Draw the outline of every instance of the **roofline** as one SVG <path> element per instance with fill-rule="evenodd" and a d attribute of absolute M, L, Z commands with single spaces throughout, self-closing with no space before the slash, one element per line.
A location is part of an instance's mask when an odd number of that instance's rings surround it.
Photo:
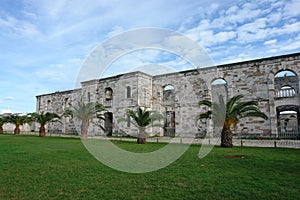
<path fill-rule="evenodd" d="M 200 68 L 195 69 L 191 69 L 175 72 L 163 74 L 157 75 L 152 77 L 158 77 L 175 74 L 182 73 L 187 73 L 194 72 L 200 70 L 207 70 L 212 69 L 217 67 L 218 68 L 223 68 L 238 65 L 244 65 L 248 63 L 254 63 L 266 61 L 279 59 L 291 57 L 296 56 L 300 56 L 300 52 L 295 53 L 287 54 L 277 56 L 273 56 L 269 57 L 261 58 L 250 60 L 243 61 L 231 63 L 227 63 L 219 65 L 212 66 Z"/>
<path fill-rule="evenodd" d="M 300 56 L 300 52 L 298 52 L 296 53 L 286 54 L 277 56 L 273 56 L 269 57 L 261 58 L 250 60 L 242 61 L 234 63 L 223 64 L 216 66 L 222 68 L 223 67 L 235 65 L 240 65 L 250 63 L 256 62 L 260 62 L 279 59 L 290 57 L 296 56 Z"/>
<path fill-rule="evenodd" d="M 36 98 L 43 96 L 51 95 L 59 93 L 70 93 L 74 91 L 79 91 L 83 89 L 81 88 L 76 88 L 78 89 L 67 90 L 61 91 L 57 91 L 52 93 L 48 93 L 39 95 L 36 96 Z"/>

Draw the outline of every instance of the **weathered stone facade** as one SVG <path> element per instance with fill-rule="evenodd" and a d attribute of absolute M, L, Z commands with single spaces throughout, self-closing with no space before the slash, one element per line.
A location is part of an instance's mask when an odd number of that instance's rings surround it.
<path fill-rule="evenodd" d="M 259 108 L 268 115 L 269 119 L 267 121 L 257 118 L 248 118 L 240 122 L 234 133 L 237 134 L 269 136 L 278 136 L 280 129 L 280 113 L 284 111 L 290 111 L 295 112 L 297 124 L 296 128 L 299 132 L 299 122 L 300 118 L 299 113 L 300 100 L 299 89 L 300 81 L 299 77 L 300 71 L 300 53 L 292 54 L 216 66 L 161 75 L 153 76 L 140 72 L 133 72 L 119 75 L 112 77 L 88 81 L 81 83 L 81 89 L 45 94 L 37 96 L 37 112 L 46 111 L 54 112 L 61 114 L 68 105 L 68 103 L 73 103 L 82 98 L 87 102 L 97 102 L 103 104 L 107 109 L 105 125 L 107 129 L 105 133 L 97 126 L 90 123 L 89 130 L 89 134 L 93 135 L 97 134 L 109 134 L 113 133 L 124 134 L 136 134 L 137 130 L 129 123 L 118 123 L 118 118 L 126 118 L 126 109 L 136 109 L 137 105 L 153 110 L 158 111 L 166 117 L 164 123 L 167 129 L 163 130 L 156 128 L 151 129 L 151 135 L 161 135 L 172 136 L 175 134 L 185 134 L 189 135 L 202 134 L 205 132 L 210 135 L 210 126 L 207 120 L 196 124 L 195 117 L 206 109 L 198 107 L 198 102 L 203 99 L 214 100 L 216 93 L 221 91 L 226 98 L 230 98 L 235 95 L 240 94 L 244 95 L 243 100 L 257 100 L 259 103 Z M 57 124 L 50 124 L 48 128 L 51 131 L 76 132 L 73 119 L 63 118 L 63 125 Z M 280 71 L 287 71 L 293 75 L 281 76 L 276 76 Z M 98 120 L 94 118 L 94 123 Z M 295 124 L 295 119 L 293 119 L 293 124 Z"/>

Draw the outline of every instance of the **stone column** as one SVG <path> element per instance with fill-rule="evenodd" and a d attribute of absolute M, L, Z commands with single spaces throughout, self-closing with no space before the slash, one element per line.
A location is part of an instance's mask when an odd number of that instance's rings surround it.
<path fill-rule="evenodd" d="M 269 106 L 270 114 L 269 118 L 270 124 L 270 130 L 272 135 L 278 136 L 277 121 L 276 107 L 275 102 L 275 91 L 274 84 L 273 77 L 268 77 L 272 80 L 268 80 L 268 86 Z"/>

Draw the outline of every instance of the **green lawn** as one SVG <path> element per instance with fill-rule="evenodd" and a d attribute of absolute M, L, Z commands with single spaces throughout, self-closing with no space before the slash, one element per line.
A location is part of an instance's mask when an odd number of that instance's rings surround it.
<path fill-rule="evenodd" d="M 191 146 L 183 156 L 171 165 L 158 171 L 142 174 L 130 174 L 114 170 L 100 163 L 90 155 L 81 143 L 79 139 L 50 137 L 40 138 L 36 136 L 24 136 L 0 135 L 0 199 L 299 199 L 300 193 L 300 150 L 295 149 L 235 147 L 231 149 L 223 149 L 216 146 L 209 155 L 203 159 L 198 159 L 199 146 Z M 131 151 L 152 151 L 162 147 L 166 144 L 148 143 L 143 145 L 127 142 L 115 142 L 118 146 Z M 245 159 L 235 158 L 223 158 L 228 155 L 244 155 Z"/>

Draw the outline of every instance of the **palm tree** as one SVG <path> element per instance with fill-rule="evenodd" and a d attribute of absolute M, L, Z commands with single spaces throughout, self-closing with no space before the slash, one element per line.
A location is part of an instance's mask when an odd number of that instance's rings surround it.
<path fill-rule="evenodd" d="M 259 110 L 257 101 L 250 101 L 240 102 L 244 95 L 239 95 L 235 96 L 228 100 L 226 104 L 224 102 L 223 97 L 221 94 L 219 97 L 219 103 L 213 103 L 207 100 L 203 100 L 199 102 L 199 106 L 204 105 L 215 110 L 210 110 L 197 116 L 197 120 L 210 118 L 214 116 L 214 122 L 218 123 L 218 120 L 222 122 L 223 127 L 221 133 L 221 147 L 232 147 L 232 134 L 231 127 L 237 128 L 236 127 L 240 119 L 248 117 L 258 117 L 266 120 L 269 118 L 264 113 Z M 221 120 L 223 116 L 223 121 Z"/>
<path fill-rule="evenodd" d="M 81 139 L 87 139 L 88 131 L 89 121 L 96 117 L 97 117 L 97 113 L 104 111 L 105 111 L 105 109 L 103 105 L 98 103 L 88 102 L 90 103 L 83 103 L 85 102 L 81 99 L 82 100 L 78 101 L 76 105 L 68 104 L 70 105 L 70 109 L 65 110 L 64 115 L 67 116 L 69 115 L 78 119 L 81 121 Z"/>
<path fill-rule="evenodd" d="M 7 118 L 7 122 L 10 123 L 14 124 L 15 126 L 14 133 L 15 135 L 19 135 L 20 133 L 20 126 L 26 124 L 26 123 L 30 123 L 30 119 L 28 116 L 24 115 L 21 115 L 15 114 L 13 115 L 12 115 Z"/>
<path fill-rule="evenodd" d="M 8 122 L 8 117 L 6 116 L 1 116 L 0 119 L 0 134 L 3 134 L 3 125 Z"/>
<path fill-rule="evenodd" d="M 39 131 L 39 135 L 40 137 L 44 137 L 46 135 L 46 131 L 45 126 L 48 122 L 58 121 L 61 117 L 57 114 L 55 113 L 45 112 L 47 113 L 41 112 L 40 114 L 38 113 L 32 113 L 30 114 L 33 121 L 35 121 L 39 123 L 40 125 Z"/>
<path fill-rule="evenodd" d="M 138 144 L 142 144 L 146 143 L 146 129 L 151 123 L 153 127 L 154 126 L 158 126 L 162 127 L 162 125 L 158 124 L 153 124 L 154 121 L 157 120 L 161 119 L 162 117 L 160 114 L 143 109 L 140 106 L 139 108 L 138 106 L 137 111 L 129 110 L 128 109 L 127 114 L 135 121 L 131 122 L 131 123 L 135 125 L 138 129 L 139 133 L 138 132 L 137 142 Z"/>

